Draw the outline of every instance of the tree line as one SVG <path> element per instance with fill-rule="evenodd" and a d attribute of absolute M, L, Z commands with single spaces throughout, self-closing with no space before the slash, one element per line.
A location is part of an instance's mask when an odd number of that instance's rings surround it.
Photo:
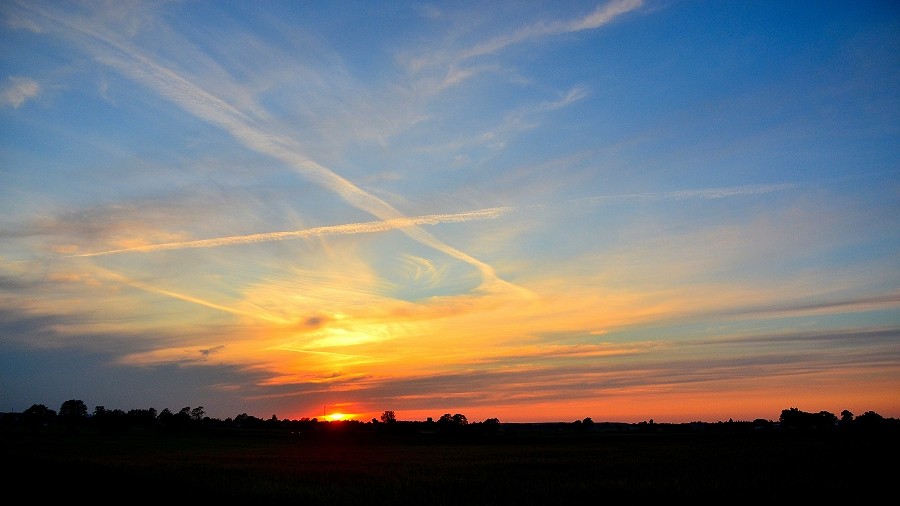
<path fill-rule="evenodd" d="M 243 413 L 223 420 L 207 416 L 204 407 L 184 407 L 176 412 L 168 408 L 158 411 L 154 408 L 122 410 L 96 406 L 92 413 L 81 399 L 71 399 L 62 403 L 58 411 L 41 404 L 34 404 L 22 412 L 0 413 L 0 426 L 17 426 L 32 429 L 59 427 L 71 430 L 92 429 L 102 432 L 116 432 L 132 428 L 155 429 L 166 431 L 181 431 L 197 429 L 242 429 L 247 430 L 280 429 L 297 433 L 313 430 L 317 425 L 348 428 L 366 426 L 382 426 L 388 428 L 395 428 L 411 423 L 398 420 L 394 411 L 384 411 L 379 418 L 364 422 L 357 420 L 343 420 L 335 421 L 304 417 L 299 419 L 280 419 L 274 414 L 267 420 Z M 499 427 L 499 419 L 493 418 L 470 424 L 466 416 L 459 413 L 453 414 L 445 413 L 435 421 L 430 417 L 423 423 L 447 430 L 452 430 L 468 426 Z"/>
<path fill-rule="evenodd" d="M 185 407 L 176 412 L 166 408 L 159 412 L 155 408 L 123 410 L 96 406 L 91 413 L 83 400 L 72 399 L 63 402 L 58 411 L 41 404 L 34 404 L 21 413 L 0 413 L 0 425 L 23 427 L 34 430 L 52 427 L 60 427 L 70 430 L 91 429 L 103 432 L 118 432 L 130 429 L 149 429 L 174 432 L 206 429 L 213 430 L 241 429 L 247 431 L 278 431 L 293 434 L 309 433 L 321 428 L 340 429 L 375 430 L 388 433 L 417 432 L 498 434 L 503 429 L 510 431 L 519 426 L 541 427 L 557 431 L 578 432 L 626 432 L 649 433 L 716 431 L 722 432 L 765 431 L 807 432 L 900 430 L 900 419 L 886 418 L 871 410 L 857 416 L 845 409 L 838 416 L 827 411 L 807 412 L 794 407 L 782 410 L 777 421 L 762 419 L 746 421 L 671 423 L 656 423 L 652 420 L 635 423 L 595 422 L 589 417 L 571 422 L 554 422 L 523 424 L 501 424 L 499 418 L 489 418 L 483 421 L 470 423 L 466 415 L 445 413 L 436 420 L 430 417 L 423 421 L 399 421 L 394 411 L 386 410 L 378 417 L 365 422 L 359 420 L 321 421 L 316 418 L 280 419 L 274 414 L 267 420 L 243 413 L 223 420 L 207 416 L 204 407 Z"/>

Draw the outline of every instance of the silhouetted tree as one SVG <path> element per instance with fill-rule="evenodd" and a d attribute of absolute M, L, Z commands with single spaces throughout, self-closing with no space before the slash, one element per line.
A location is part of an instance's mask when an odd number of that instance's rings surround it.
<path fill-rule="evenodd" d="M 392 423 L 396 422 L 396 418 L 394 410 L 387 410 L 382 413 L 380 417 L 380 421 L 384 423 Z"/>
<path fill-rule="evenodd" d="M 108 410 L 103 406 L 96 406 L 92 418 L 92 423 L 99 431 L 107 433 L 121 431 L 128 427 L 128 423 L 129 419 L 124 411 L 118 409 Z"/>
<path fill-rule="evenodd" d="M 184 407 L 173 415 L 169 421 L 169 427 L 176 429 L 183 429 L 187 428 L 191 420 L 191 407 Z"/>
<path fill-rule="evenodd" d="M 157 422 L 157 411 L 152 407 L 148 409 L 132 409 L 127 412 L 127 416 L 129 420 L 129 425 L 141 427 L 151 427 Z"/>
<path fill-rule="evenodd" d="M 792 408 L 782 411 L 780 418 L 783 427 L 788 429 L 797 430 L 826 430 L 835 428 L 837 417 L 833 414 L 826 411 L 822 411 L 818 413 L 810 413 L 802 411 L 797 408 Z"/>
<path fill-rule="evenodd" d="M 587 417 L 582 420 L 576 420 L 574 423 L 576 431 L 581 432 L 586 432 L 590 430 L 593 426 L 593 420 L 589 417 Z"/>
<path fill-rule="evenodd" d="M 166 408 L 159 414 L 158 419 L 160 427 L 165 430 L 170 431 L 180 431 L 185 429 L 190 421 L 190 407 L 186 407 L 181 409 L 177 414 Z"/>
<path fill-rule="evenodd" d="M 803 413 L 799 409 L 795 407 L 790 408 L 782 411 L 780 415 L 779 420 L 783 425 L 788 426 L 799 423 Z"/>
<path fill-rule="evenodd" d="M 458 413 L 452 415 L 448 413 L 444 413 L 438 420 L 437 425 L 440 431 L 444 433 L 458 433 L 469 423 L 465 415 Z"/>
<path fill-rule="evenodd" d="M 481 432 L 491 435 L 494 435 L 498 433 L 500 428 L 500 423 L 498 418 L 489 418 L 480 424 Z"/>
<path fill-rule="evenodd" d="M 83 421 L 87 418 L 88 409 L 86 405 L 83 401 L 75 399 L 64 401 L 59 411 L 59 417 L 68 428 L 73 429 L 81 425 Z"/>
<path fill-rule="evenodd" d="M 23 412 L 23 421 L 27 427 L 33 428 L 44 427 L 50 424 L 57 417 L 57 413 L 42 404 L 34 404 Z"/>
<path fill-rule="evenodd" d="M 259 428 L 264 426 L 265 421 L 262 419 L 253 416 L 246 413 L 241 413 L 235 417 L 234 422 L 237 427 L 246 428 Z"/>
<path fill-rule="evenodd" d="M 205 415 L 204 409 L 201 405 L 197 407 L 190 410 L 190 419 L 196 421 L 202 421 Z"/>
<path fill-rule="evenodd" d="M 88 409 L 84 401 L 74 399 L 63 402 L 59 411 L 59 416 L 65 418 L 71 417 L 80 419 L 87 417 Z"/>
<path fill-rule="evenodd" d="M 885 419 L 879 414 L 873 411 L 867 411 L 855 418 L 854 423 L 854 427 L 858 428 L 864 431 L 874 431 L 879 429 L 885 425 Z"/>
<path fill-rule="evenodd" d="M 817 414 L 822 428 L 833 428 L 837 425 L 838 419 L 836 415 L 827 411 L 821 411 Z"/>

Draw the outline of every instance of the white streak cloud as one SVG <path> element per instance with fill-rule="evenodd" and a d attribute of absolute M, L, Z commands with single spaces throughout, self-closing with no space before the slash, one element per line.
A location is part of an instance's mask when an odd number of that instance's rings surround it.
<path fill-rule="evenodd" d="M 294 140 L 276 133 L 265 124 L 251 117 L 170 69 L 158 63 L 114 34 L 89 22 L 85 22 L 75 17 L 68 17 L 34 6 L 33 10 L 67 30 L 74 30 L 87 49 L 104 62 L 139 83 L 152 89 L 193 115 L 225 130 L 245 146 L 259 153 L 267 155 L 283 162 L 308 179 L 334 192 L 351 205 L 383 220 L 404 219 L 403 214 L 381 199 L 364 191 L 345 178 L 307 157 Z M 513 286 L 499 278 L 491 266 L 443 242 L 412 223 L 400 229 L 414 240 L 473 266 L 481 273 L 484 289 L 512 289 L 523 292 L 521 288 Z"/>
<path fill-rule="evenodd" d="M 38 96 L 41 91 L 41 87 L 34 79 L 23 77 L 9 77 L 7 86 L 0 93 L 0 101 L 4 105 L 17 108 L 24 104 L 28 100 Z"/>
<path fill-rule="evenodd" d="M 593 12 L 585 17 L 566 22 L 538 23 L 524 28 L 513 33 L 497 37 L 464 52 L 461 56 L 461 60 L 483 55 L 495 53 L 509 46 L 529 40 L 547 36 L 558 35 L 586 30 L 595 29 L 611 22 L 618 17 L 642 6 L 643 0 L 616 0 L 599 7 Z"/>
<path fill-rule="evenodd" d="M 75 257 L 89 257 L 131 252 L 149 252 L 178 249 L 201 248 L 211 248 L 223 246 L 303 238 L 325 235 L 340 235 L 381 232 L 424 225 L 435 225 L 441 223 L 465 222 L 475 220 L 493 219 L 512 210 L 510 207 L 497 207 L 462 213 L 425 215 L 416 217 L 405 217 L 386 220 L 318 227 L 301 230 L 254 234 L 189 241 L 183 241 L 75 255 Z"/>
<path fill-rule="evenodd" d="M 655 192 L 587 197 L 575 200 L 575 202 L 587 202 L 601 200 L 623 199 L 647 201 L 682 200 L 690 200 L 694 199 L 711 200 L 732 197 L 764 194 L 794 188 L 795 184 L 784 183 L 780 184 L 758 185 L 748 185 L 733 187 L 670 191 L 671 192 Z"/>
<path fill-rule="evenodd" d="M 423 225 L 435 225 L 443 223 L 457 223 L 493 219 L 520 209 L 512 206 L 488 208 L 465 212 L 424 215 L 412 217 L 401 217 L 384 220 L 317 227 L 299 230 L 240 235 L 215 238 L 146 245 L 120 249 L 72 255 L 70 257 L 91 257 L 117 254 L 200 248 L 212 248 L 225 246 L 297 239 L 329 235 L 344 235 L 381 232 L 406 229 Z M 767 185 L 747 185 L 743 186 L 650 193 L 596 196 L 572 200 L 566 202 L 575 203 L 619 199 L 630 199 L 648 201 L 701 199 L 707 200 L 763 194 L 793 188 L 793 184 L 771 184 Z M 542 208 L 548 206 L 541 204 L 522 208 Z"/>

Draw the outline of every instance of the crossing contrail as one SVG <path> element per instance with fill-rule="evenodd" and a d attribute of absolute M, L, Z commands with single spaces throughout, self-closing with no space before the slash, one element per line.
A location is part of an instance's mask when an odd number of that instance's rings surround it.
<path fill-rule="evenodd" d="M 212 248 L 224 246 L 313 237 L 317 236 L 374 233 L 420 226 L 493 219 L 518 210 L 545 208 L 545 203 L 536 205 L 495 207 L 465 212 L 423 215 L 411 217 L 401 217 L 383 220 L 317 227 L 292 231 L 286 231 L 230 236 L 206 239 L 153 244 L 127 248 L 72 255 L 70 257 L 91 257 L 134 252 L 151 252 L 169 250 L 200 248 Z M 588 203 L 609 200 L 627 200 L 650 201 L 698 199 L 706 200 L 767 193 L 792 188 L 793 184 L 769 184 L 663 192 L 611 195 L 588 197 L 566 201 L 562 204 Z"/>
<path fill-rule="evenodd" d="M 309 158 L 296 140 L 285 134 L 265 117 L 254 114 L 252 110 L 243 110 L 154 59 L 148 54 L 135 47 L 129 39 L 87 19 L 69 15 L 52 5 L 24 4 L 21 9 L 48 22 L 48 29 L 60 30 L 86 49 L 102 62 L 161 95 L 196 117 L 222 129 L 247 148 L 281 161 L 301 175 L 336 194 L 349 204 L 372 215 L 382 221 L 372 222 L 376 228 L 380 222 L 406 222 L 399 229 L 413 240 L 467 263 L 478 269 L 482 276 L 483 287 L 490 290 L 511 288 L 522 291 L 498 277 L 492 266 L 436 238 L 387 202 L 357 186 L 339 174 Z"/>
<path fill-rule="evenodd" d="M 293 231 L 287 231 L 231 236 L 198 240 L 164 243 L 73 255 L 71 257 L 91 257 L 133 252 L 152 252 L 166 250 L 197 248 L 211 248 L 223 246 L 312 237 L 326 235 L 341 235 L 379 232 L 416 226 L 491 219 L 512 211 L 513 207 L 496 207 L 468 212 L 425 215 L 413 217 L 406 217 L 375 221 L 317 227 Z"/>

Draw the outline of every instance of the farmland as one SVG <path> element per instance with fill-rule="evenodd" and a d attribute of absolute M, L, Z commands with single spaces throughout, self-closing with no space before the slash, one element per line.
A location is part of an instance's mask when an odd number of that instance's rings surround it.
<path fill-rule="evenodd" d="M 178 434 L 138 431 L 109 434 L 94 432 L 3 430 L 0 436 L 8 486 L 20 487 L 36 500 L 99 499 L 212 502 L 244 500 L 263 505 L 292 501 L 299 504 L 561 504 L 578 500 L 603 501 L 615 498 L 682 498 L 730 500 L 823 499 L 870 499 L 889 491 L 897 470 L 898 434 L 667 433 L 562 433 L 506 427 L 490 437 L 448 437 L 435 434 L 382 434 L 327 430 L 312 434 L 254 433 L 237 431 Z"/>

